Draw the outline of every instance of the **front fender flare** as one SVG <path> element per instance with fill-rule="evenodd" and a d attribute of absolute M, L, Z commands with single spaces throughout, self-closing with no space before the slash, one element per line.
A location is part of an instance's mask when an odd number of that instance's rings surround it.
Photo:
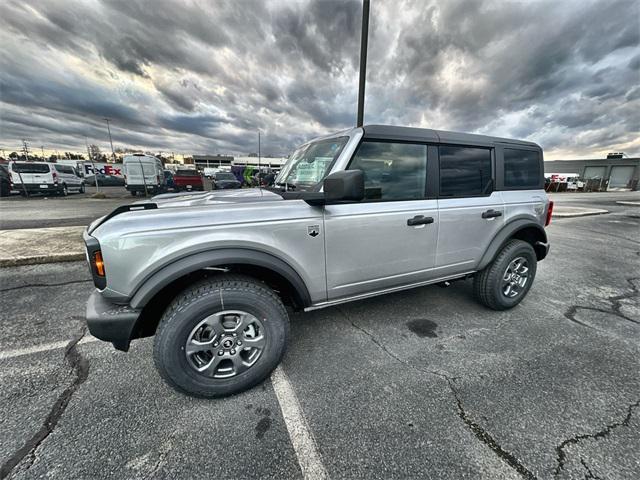
<path fill-rule="evenodd" d="M 546 231 L 537 223 L 528 219 L 517 219 L 508 223 L 494 236 L 475 270 L 479 271 L 485 268 L 496 257 L 498 253 L 507 242 L 510 239 L 520 231 L 526 228 L 534 228 L 538 237 L 537 243 L 544 245 L 544 255 L 540 256 L 537 251 L 539 260 L 543 259 L 548 249 Z"/>
<path fill-rule="evenodd" d="M 311 305 L 311 297 L 303 280 L 297 272 L 287 263 L 274 255 L 256 250 L 241 248 L 225 248 L 202 252 L 184 257 L 169 264 L 156 271 L 143 282 L 131 299 L 130 306 L 135 309 L 141 309 L 162 289 L 174 281 L 188 274 L 204 268 L 235 264 L 252 265 L 267 268 L 277 273 L 286 279 L 294 288 L 299 300 L 304 307 Z"/>

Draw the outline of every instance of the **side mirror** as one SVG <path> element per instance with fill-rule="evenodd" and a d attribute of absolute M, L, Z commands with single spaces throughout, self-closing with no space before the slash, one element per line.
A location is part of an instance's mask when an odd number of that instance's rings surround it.
<path fill-rule="evenodd" d="M 326 203 L 342 201 L 360 201 L 365 198 L 364 178 L 364 174 L 362 170 L 346 170 L 333 173 L 325 178 L 323 183 L 324 197 Z"/>

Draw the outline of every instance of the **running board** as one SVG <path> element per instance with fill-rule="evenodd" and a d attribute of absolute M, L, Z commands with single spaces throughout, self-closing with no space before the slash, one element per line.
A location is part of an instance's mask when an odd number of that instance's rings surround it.
<path fill-rule="evenodd" d="M 401 291 L 424 286 L 431 285 L 454 280 L 463 279 L 475 273 L 475 270 L 459 274 L 439 278 L 422 282 L 414 283 L 385 289 L 338 299 L 319 303 L 303 309 L 307 312 L 354 301 L 365 299 L 377 296 Z"/>

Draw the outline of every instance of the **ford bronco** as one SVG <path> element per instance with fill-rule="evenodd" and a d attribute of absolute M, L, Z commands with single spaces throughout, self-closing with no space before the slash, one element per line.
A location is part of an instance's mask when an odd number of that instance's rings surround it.
<path fill-rule="evenodd" d="M 84 235 L 88 260 L 96 288 L 88 301 L 86 314 L 89 330 L 97 338 L 111 342 L 119 350 L 127 351 L 132 340 L 154 335 L 154 362 L 164 380 L 179 391 L 202 397 L 226 396 L 249 388 L 266 379 L 285 353 L 289 331 L 288 309 L 308 311 L 414 287 L 472 278 L 475 296 L 486 307 L 497 310 L 511 309 L 523 300 L 533 284 L 538 263 L 550 250 L 544 227 L 549 224 L 553 206 L 545 194 L 542 149 L 530 142 L 425 129 L 370 125 L 311 140 L 294 151 L 279 174 L 273 188 L 163 194 L 146 201 L 122 207 L 90 224 Z"/>

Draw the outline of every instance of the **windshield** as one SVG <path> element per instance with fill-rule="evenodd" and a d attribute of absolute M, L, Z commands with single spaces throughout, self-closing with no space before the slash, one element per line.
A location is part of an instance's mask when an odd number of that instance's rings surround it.
<path fill-rule="evenodd" d="M 294 151 L 276 179 L 276 184 L 299 190 L 309 190 L 323 180 L 334 160 L 338 157 L 348 140 L 348 137 L 339 137 L 310 143 L 303 146 Z"/>
<path fill-rule="evenodd" d="M 229 173 L 218 173 L 215 175 L 217 180 L 236 180 L 236 178 L 233 174 Z"/>
<path fill-rule="evenodd" d="M 12 171 L 16 172 L 32 174 L 43 173 L 50 173 L 50 168 L 48 164 L 28 163 L 13 163 L 11 166 Z"/>

